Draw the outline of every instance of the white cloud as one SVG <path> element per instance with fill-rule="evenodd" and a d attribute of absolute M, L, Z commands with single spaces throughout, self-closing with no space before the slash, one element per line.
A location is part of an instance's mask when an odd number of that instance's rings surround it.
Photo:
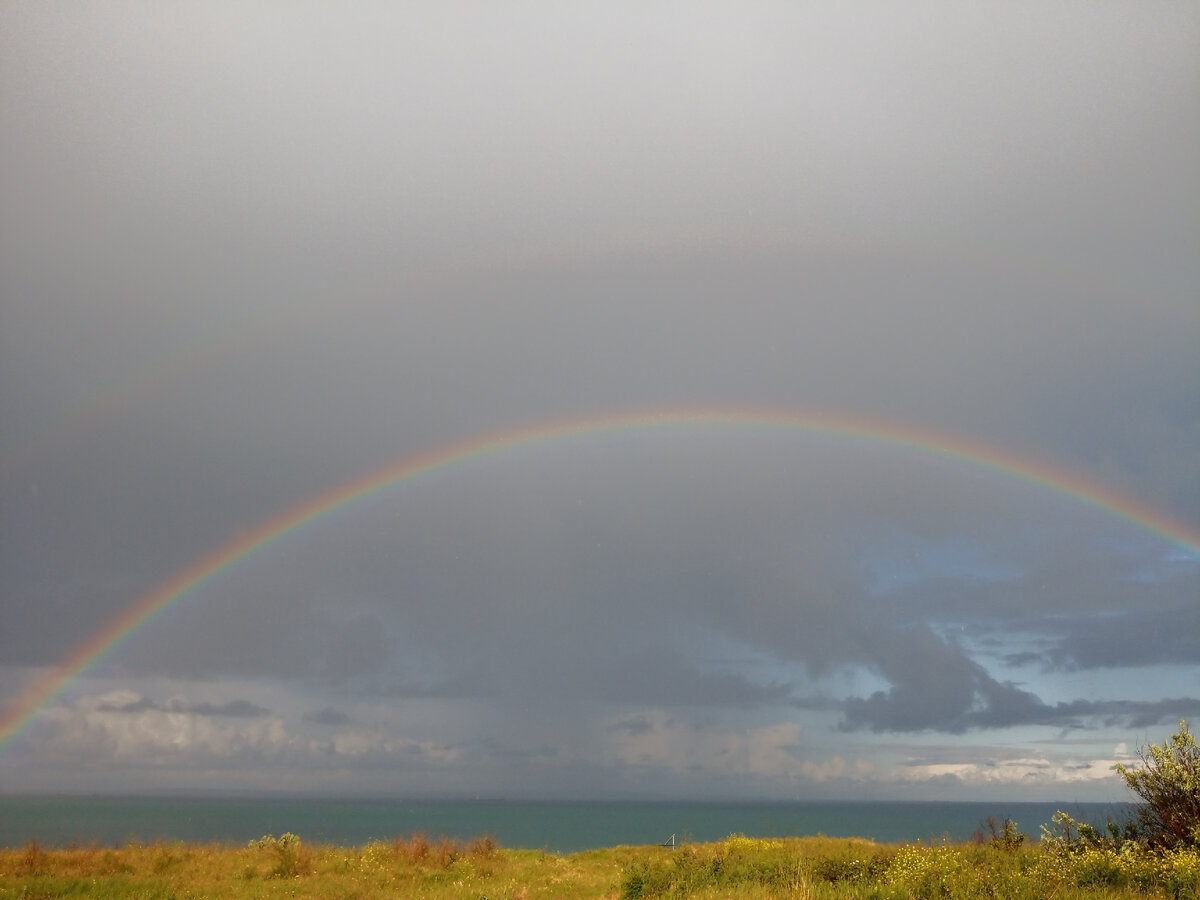
<path fill-rule="evenodd" d="M 964 786 L 975 787 L 1009 786 L 1014 787 L 1026 787 L 1036 784 L 1048 788 L 1082 782 L 1100 782 L 1114 779 L 1113 760 L 1068 758 L 1053 760 L 1043 754 L 999 760 L 951 762 L 919 762 L 896 767 L 887 774 L 887 779 L 902 782 L 926 782 L 951 776 Z"/>
<path fill-rule="evenodd" d="M 347 728 L 327 738 L 312 738 L 285 717 L 262 710 L 246 715 L 244 709 L 260 710 L 246 701 L 217 705 L 178 694 L 162 704 L 128 687 L 81 695 L 68 704 L 55 706 L 45 713 L 47 736 L 44 752 L 65 765 L 73 761 L 84 767 L 143 765 L 163 772 L 204 770 L 234 764 L 249 771 L 297 771 L 332 764 L 410 767 L 447 766 L 460 760 L 463 752 L 458 747 L 407 737 L 379 728 Z M 146 777 L 145 786 L 153 786 L 153 777 Z"/>
<path fill-rule="evenodd" d="M 147 703 L 142 695 L 128 688 L 79 697 L 70 707 L 57 707 L 48 711 L 47 716 L 57 727 L 50 743 L 56 753 L 85 753 L 93 763 L 99 754 L 117 761 L 139 760 L 160 764 L 186 759 L 228 758 L 248 753 L 263 757 L 275 756 L 294 746 L 294 740 L 285 728 L 283 719 L 277 716 L 229 717 L 185 711 L 171 707 L 160 707 Z"/>

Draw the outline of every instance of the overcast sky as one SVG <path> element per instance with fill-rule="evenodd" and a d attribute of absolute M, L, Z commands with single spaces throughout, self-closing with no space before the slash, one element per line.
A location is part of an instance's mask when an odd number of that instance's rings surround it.
<path fill-rule="evenodd" d="M 403 459 L 513 430 L 647 411 L 768 409 L 948 435 L 1091 484 L 1179 523 L 1174 537 L 1008 471 L 841 432 L 735 424 L 605 431 L 525 444 L 405 481 L 321 518 L 237 562 L 117 644 L 0 750 L 0 791 L 234 790 L 467 796 L 1126 799 L 1110 764 L 1200 713 L 1200 7 L 1178 3 L 13 3 L 0 7 L 0 712 L 158 586 L 292 508 Z"/>

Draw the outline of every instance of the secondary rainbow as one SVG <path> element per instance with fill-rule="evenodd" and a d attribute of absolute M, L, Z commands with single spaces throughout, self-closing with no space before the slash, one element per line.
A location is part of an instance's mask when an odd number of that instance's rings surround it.
<path fill-rule="evenodd" d="M 1200 533 L 1139 501 L 1047 465 L 953 435 L 898 424 L 819 412 L 706 408 L 702 409 L 646 411 L 555 421 L 473 437 L 404 459 L 335 487 L 286 511 L 194 563 L 135 603 L 87 641 L 53 671 L 27 688 L 0 721 L 0 752 L 75 679 L 150 620 L 217 575 L 313 521 L 389 487 L 478 458 L 523 447 L 576 440 L 590 435 L 675 428 L 746 427 L 800 431 L 841 436 L 965 462 L 1040 486 L 1120 518 L 1200 555 Z"/>

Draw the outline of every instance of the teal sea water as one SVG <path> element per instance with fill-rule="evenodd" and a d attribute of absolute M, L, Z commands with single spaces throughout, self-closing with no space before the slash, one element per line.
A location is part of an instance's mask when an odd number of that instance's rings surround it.
<path fill-rule="evenodd" d="M 299 799 L 232 799 L 21 797 L 0 797 L 0 846 L 21 846 L 33 839 L 46 846 L 89 845 L 115 846 L 132 842 L 181 841 L 240 845 L 266 834 L 295 833 L 308 842 L 358 846 L 370 841 L 420 833 L 466 839 L 488 834 L 508 848 L 540 848 L 563 853 L 623 844 L 656 844 L 670 841 L 713 841 L 738 833 L 761 837 L 818 835 L 868 837 L 882 842 L 967 840 L 987 817 L 1011 818 L 1035 841 L 1056 810 L 1063 809 L 1079 820 L 1102 825 L 1108 816 L 1123 820 L 1133 809 L 1127 804 L 1066 803 L 830 802 L 609 802 L 435 801 Z"/>

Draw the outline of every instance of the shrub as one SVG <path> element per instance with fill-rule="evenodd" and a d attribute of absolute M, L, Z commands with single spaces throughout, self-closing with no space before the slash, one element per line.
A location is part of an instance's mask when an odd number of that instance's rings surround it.
<path fill-rule="evenodd" d="M 426 859 L 429 853 L 429 845 L 427 837 L 422 833 L 418 832 L 412 834 L 406 842 L 403 838 L 396 838 L 393 843 L 394 854 L 412 864 L 420 864 Z"/>
<path fill-rule="evenodd" d="M 483 860 L 491 859 L 495 856 L 499 846 L 495 839 L 489 835 L 485 835 L 473 839 L 467 849 L 467 853 L 473 857 Z"/>
<path fill-rule="evenodd" d="M 385 872 L 395 856 L 394 849 L 391 845 L 381 841 L 371 841 L 360 850 L 358 859 L 359 869 L 362 874 Z"/>
<path fill-rule="evenodd" d="M 294 878 L 301 874 L 301 868 L 308 868 L 301 862 L 300 841 L 298 836 L 289 832 L 276 838 L 268 834 L 256 841 L 250 841 L 248 846 L 262 850 L 271 850 L 276 854 L 277 862 L 271 873 L 272 877 L 283 878 Z"/>
<path fill-rule="evenodd" d="M 1090 849 L 1120 851 L 1146 849 L 1149 845 L 1141 825 L 1137 821 L 1116 822 L 1110 816 L 1103 831 L 1085 822 L 1077 821 L 1067 813 L 1060 810 L 1052 818 L 1053 826 L 1043 825 L 1041 841 L 1051 850 L 1064 854 L 1083 852 Z"/>
<path fill-rule="evenodd" d="M 639 860 L 630 867 L 621 884 L 623 900 L 635 900 L 660 896 L 670 889 L 673 881 L 671 871 L 662 866 L 654 866 L 643 860 Z"/>
<path fill-rule="evenodd" d="M 1017 823 L 1008 817 L 1004 819 L 1002 827 L 997 828 L 997 823 L 994 817 L 988 817 L 987 824 L 991 833 L 989 841 L 989 846 L 1009 852 L 1014 852 L 1018 850 L 1026 839 L 1026 835 L 1018 830 Z"/>
<path fill-rule="evenodd" d="M 449 869 L 461 855 L 457 843 L 453 840 L 443 836 L 439 840 L 436 845 L 431 848 L 431 857 L 435 864 L 443 869 Z"/>
<path fill-rule="evenodd" d="M 1151 844 L 1168 848 L 1178 846 L 1200 847 L 1200 747 L 1185 720 L 1180 720 L 1179 731 L 1161 745 L 1151 744 L 1138 750 L 1140 764 L 1131 765 L 1117 764 L 1115 768 L 1130 788 L 1144 800 L 1145 804 L 1139 811 L 1139 817 L 1144 833 Z"/>
<path fill-rule="evenodd" d="M 908 844 L 900 850 L 892 860 L 885 874 L 886 882 L 903 888 L 912 896 L 919 898 L 929 898 L 949 895 L 956 883 L 963 881 L 966 863 L 961 852 L 954 847 L 922 847 Z"/>
<path fill-rule="evenodd" d="M 840 883 L 855 884 L 876 882 L 883 878 L 891 863 L 891 858 L 887 856 L 871 856 L 865 855 L 846 855 L 832 856 L 819 859 L 813 864 L 813 875 L 820 880 L 835 884 Z"/>

